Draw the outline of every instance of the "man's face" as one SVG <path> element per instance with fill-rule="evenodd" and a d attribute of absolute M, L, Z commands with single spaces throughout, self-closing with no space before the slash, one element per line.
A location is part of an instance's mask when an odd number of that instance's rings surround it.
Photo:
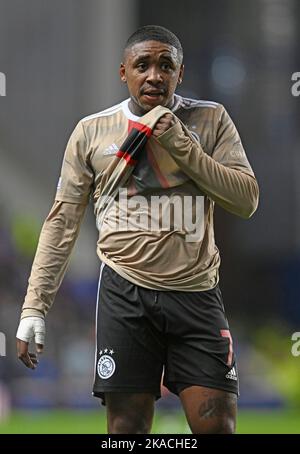
<path fill-rule="evenodd" d="M 124 61 L 120 67 L 120 74 L 121 80 L 127 83 L 131 99 L 131 107 L 135 114 L 141 115 L 149 111 L 158 105 L 167 106 L 172 104 L 173 97 L 177 84 L 182 82 L 184 66 L 181 64 L 177 49 L 170 45 L 156 41 L 145 41 L 134 45 L 125 52 Z"/>

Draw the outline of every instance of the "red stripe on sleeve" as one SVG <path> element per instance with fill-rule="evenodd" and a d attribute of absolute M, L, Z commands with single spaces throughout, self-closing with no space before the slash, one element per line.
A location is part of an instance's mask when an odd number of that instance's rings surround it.
<path fill-rule="evenodd" d="M 150 137 L 152 133 L 152 129 L 149 127 L 138 122 L 136 122 L 132 120 L 128 120 L 128 133 L 130 133 L 133 128 L 134 128 L 140 131 L 141 132 L 145 133 L 147 137 Z"/>
<path fill-rule="evenodd" d="M 130 155 L 128 153 L 121 150 L 119 150 L 116 154 L 116 156 L 120 158 L 125 159 L 128 165 L 136 166 L 135 165 L 137 164 L 137 160 L 132 159 Z"/>

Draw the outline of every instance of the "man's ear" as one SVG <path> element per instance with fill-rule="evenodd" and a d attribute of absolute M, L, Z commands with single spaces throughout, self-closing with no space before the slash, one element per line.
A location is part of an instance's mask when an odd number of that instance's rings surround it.
<path fill-rule="evenodd" d="M 124 63 L 121 63 L 120 66 L 119 72 L 121 81 L 125 83 L 126 83 L 126 72 Z"/>
<path fill-rule="evenodd" d="M 184 66 L 182 63 L 180 69 L 179 73 L 178 82 L 177 82 L 179 86 L 182 82 L 184 73 Z"/>

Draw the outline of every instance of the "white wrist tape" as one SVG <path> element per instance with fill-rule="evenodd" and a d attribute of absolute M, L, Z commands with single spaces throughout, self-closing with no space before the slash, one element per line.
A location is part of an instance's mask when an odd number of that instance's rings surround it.
<path fill-rule="evenodd" d="M 38 317 L 34 316 L 23 318 L 20 322 L 17 332 L 16 337 L 21 340 L 26 342 L 30 342 L 34 337 L 35 343 L 44 345 L 45 337 L 45 322 L 43 318 Z"/>

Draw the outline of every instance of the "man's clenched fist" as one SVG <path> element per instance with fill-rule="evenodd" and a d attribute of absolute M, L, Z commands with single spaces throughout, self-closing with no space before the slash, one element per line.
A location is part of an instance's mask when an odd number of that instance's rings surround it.
<path fill-rule="evenodd" d="M 175 120 L 173 115 L 168 113 L 161 117 L 155 125 L 152 134 L 155 137 L 157 137 L 161 135 L 165 132 L 171 127 L 175 124 Z"/>
<path fill-rule="evenodd" d="M 27 317 L 21 320 L 18 329 L 16 336 L 17 340 L 17 351 L 18 357 L 28 368 L 35 369 L 38 363 L 37 357 L 35 353 L 28 353 L 28 345 L 33 338 L 35 340 L 36 348 L 37 353 L 42 353 L 44 344 L 45 336 L 45 323 L 43 318 L 39 317 L 31 316 L 32 317 Z"/>

